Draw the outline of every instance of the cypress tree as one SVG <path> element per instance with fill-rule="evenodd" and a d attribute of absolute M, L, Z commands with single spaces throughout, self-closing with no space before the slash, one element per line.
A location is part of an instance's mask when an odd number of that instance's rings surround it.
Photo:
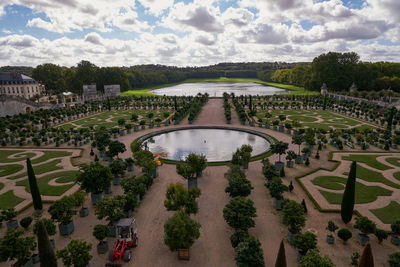
<path fill-rule="evenodd" d="M 301 205 L 302 205 L 304 209 L 304 213 L 307 213 L 308 211 L 304 198 L 301 203 Z"/>
<path fill-rule="evenodd" d="M 38 247 L 40 262 L 40 266 L 43 267 L 57 267 L 57 259 L 49 239 L 48 236 L 46 229 L 42 220 L 38 220 L 37 231 Z"/>
<path fill-rule="evenodd" d="M 277 258 L 275 263 L 275 267 L 287 267 L 285 252 L 285 250 L 283 240 L 281 240 L 280 247 L 279 249 Z"/>
<path fill-rule="evenodd" d="M 27 158 L 27 169 L 28 177 L 30 188 L 31 193 L 34 207 L 35 210 L 42 210 L 43 206 L 41 197 L 34 171 L 29 158 Z"/>
<path fill-rule="evenodd" d="M 355 199 L 355 192 L 356 172 L 357 164 L 354 160 L 351 165 L 350 170 L 347 181 L 345 190 L 343 196 L 341 206 L 341 217 L 344 223 L 346 223 L 346 224 L 351 221 L 354 207 Z"/>
<path fill-rule="evenodd" d="M 371 247 L 369 242 L 364 248 L 363 252 L 359 260 L 358 267 L 374 267 L 374 262 Z"/>

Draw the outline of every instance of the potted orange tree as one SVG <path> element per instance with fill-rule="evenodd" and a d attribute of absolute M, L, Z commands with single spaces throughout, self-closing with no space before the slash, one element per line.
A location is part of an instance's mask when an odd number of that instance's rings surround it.
<path fill-rule="evenodd" d="M 190 247 L 194 244 L 195 240 L 199 238 L 200 234 L 199 229 L 201 226 L 199 223 L 192 219 L 190 217 L 187 213 L 181 210 L 176 212 L 172 217 L 168 219 L 164 225 L 164 231 L 165 235 L 164 237 L 164 241 L 171 251 L 178 251 L 178 259 L 189 260 L 189 251 Z"/>

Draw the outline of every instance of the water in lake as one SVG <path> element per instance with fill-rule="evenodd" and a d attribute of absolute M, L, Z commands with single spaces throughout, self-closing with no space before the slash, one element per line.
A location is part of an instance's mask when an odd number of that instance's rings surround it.
<path fill-rule="evenodd" d="M 237 96 L 242 95 L 267 95 L 282 94 L 287 92 L 286 90 L 278 88 L 250 82 L 236 83 L 209 82 L 208 82 L 203 82 L 199 83 L 185 83 L 174 86 L 162 88 L 151 91 L 154 95 L 181 96 L 187 96 L 191 95 L 193 96 L 199 93 L 208 93 L 210 97 L 222 97 L 224 92 L 233 93 Z"/>

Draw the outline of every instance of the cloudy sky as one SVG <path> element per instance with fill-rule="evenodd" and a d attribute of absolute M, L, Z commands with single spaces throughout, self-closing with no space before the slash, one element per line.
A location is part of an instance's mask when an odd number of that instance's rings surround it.
<path fill-rule="evenodd" d="M 356 51 L 364 61 L 391 61 L 400 62 L 400 0 L 220 0 L 20 0 L 0 0 L 0 65 L 21 65 L 34 66 L 44 63 L 53 63 L 65 66 L 72 66 L 81 60 L 88 60 L 99 66 L 127 66 L 148 63 L 184 66 L 209 65 L 221 62 L 280 61 L 292 62 L 301 61 L 310 61 L 316 56 L 329 51 Z"/>

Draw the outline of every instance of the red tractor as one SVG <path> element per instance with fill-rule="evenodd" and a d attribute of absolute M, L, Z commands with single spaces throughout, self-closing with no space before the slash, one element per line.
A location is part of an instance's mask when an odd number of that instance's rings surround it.
<path fill-rule="evenodd" d="M 136 247 L 138 244 L 137 228 L 135 219 L 129 218 L 124 218 L 119 221 L 116 226 L 117 228 L 117 241 L 115 245 L 114 249 L 109 252 L 109 261 L 106 265 L 106 267 L 118 267 L 122 266 L 122 260 L 125 262 L 129 262 L 131 259 L 131 252 L 130 247 Z"/>

